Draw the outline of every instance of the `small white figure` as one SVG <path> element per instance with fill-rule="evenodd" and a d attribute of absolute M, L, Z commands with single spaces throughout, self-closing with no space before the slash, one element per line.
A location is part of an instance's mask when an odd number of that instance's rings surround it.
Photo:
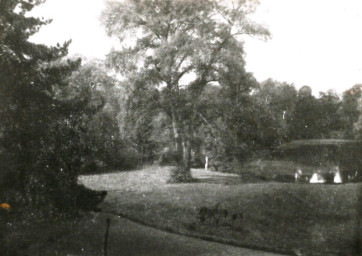
<path fill-rule="evenodd" d="M 323 177 L 320 173 L 320 170 L 316 170 L 318 171 L 314 173 L 313 174 L 310 180 L 310 183 L 325 183 L 325 179 Z"/>
<path fill-rule="evenodd" d="M 298 182 L 300 179 L 302 175 L 302 170 L 301 169 L 297 169 L 297 171 L 295 173 L 295 182 Z"/>
<path fill-rule="evenodd" d="M 205 160 L 205 170 L 208 170 L 208 158 L 206 155 Z"/>
<path fill-rule="evenodd" d="M 342 178 L 340 172 L 339 167 L 336 167 L 336 172 L 334 176 L 334 183 L 342 183 Z"/>

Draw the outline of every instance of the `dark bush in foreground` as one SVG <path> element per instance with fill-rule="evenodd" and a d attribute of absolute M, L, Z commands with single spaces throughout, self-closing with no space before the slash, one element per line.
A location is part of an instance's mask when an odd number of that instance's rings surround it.
<path fill-rule="evenodd" d="M 99 211 L 98 205 L 102 202 L 107 194 L 107 192 L 105 191 L 95 191 L 88 188 L 82 185 L 78 185 L 76 191 L 75 205 L 77 209 L 78 209 L 86 211 Z"/>

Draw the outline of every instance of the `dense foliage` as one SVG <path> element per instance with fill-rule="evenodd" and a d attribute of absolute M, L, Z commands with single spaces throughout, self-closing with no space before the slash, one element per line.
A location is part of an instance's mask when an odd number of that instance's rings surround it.
<path fill-rule="evenodd" d="M 306 139 L 340 138 L 361 139 L 361 85 L 355 85 L 344 93 L 342 98 L 332 91 L 322 92 L 318 98 L 314 96 L 310 87 L 304 86 L 297 91 L 294 85 L 271 80 L 258 83 L 251 73 L 246 72 L 243 47 L 243 35 L 268 37 L 269 32 L 246 18 L 255 9 L 255 2 L 235 1 L 233 6 L 226 1 L 205 0 L 201 1 L 136 1 L 110 2 L 102 18 L 107 32 L 121 41 L 124 47 L 108 54 L 107 65 L 122 75 L 123 82 L 111 77 L 103 62 L 90 62 L 82 66 L 80 60 L 64 60 L 69 42 L 53 47 L 32 43 L 27 39 L 50 21 L 28 17 L 27 12 L 43 1 L 27 1 L 7 0 L 0 3 L 0 115 L 2 121 L 0 127 L 1 189 L 14 191 L 10 200 L 18 199 L 19 204 L 32 204 L 37 208 L 72 209 L 77 207 L 77 200 L 70 195 L 78 190 L 77 177 L 80 173 L 92 173 L 117 169 L 124 169 L 158 161 L 163 164 L 176 164 L 173 180 L 180 181 L 190 180 L 190 166 L 203 166 L 206 155 L 212 168 L 224 171 L 232 171 L 249 158 L 267 156 L 271 149 L 291 140 Z M 135 35 L 134 40 L 123 40 L 130 34 Z"/>
<path fill-rule="evenodd" d="M 249 76 L 245 74 L 242 41 L 242 35 L 254 35 L 264 37 L 269 35 L 268 31 L 248 19 L 247 15 L 255 9 L 254 1 L 233 1 L 233 5 L 226 1 L 214 1 L 210 0 L 194 1 L 179 0 L 175 1 L 136 1 L 130 0 L 121 2 L 108 2 L 108 7 L 103 16 L 104 24 L 109 35 L 117 37 L 124 46 L 121 50 L 113 50 L 108 57 L 109 65 L 129 79 L 135 76 L 142 78 L 144 84 L 150 88 L 159 88 L 164 94 L 161 104 L 166 109 L 165 113 L 171 125 L 174 143 L 172 147 L 178 166 L 174 173 L 173 180 L 184 181 L 190 179 L 190 168 L 195 129 L 198 122 L 197 103 L 205 87 L 211 82 L 217 82 L 230 88 L 230 92 L 236 90 L 239 96 L 250 89 L 251 85 L 245 83 Z M 134 35 L 134 40 L 124 41 L 130 34 Z"/>
<path fill-rule="evenodd" d="M 254 12 L 256 1 L 186 1 L 182 0 L 174 1 L 109 1 L 107 9 L 103 14 L 103 23 L 109 35 L 119 39 L 122 48 L 110 51 L 107 61 L 109 66 L 124 77 L 126 90 L 124 98 L 126 103 L 121 126 L 122 136 L 126 139 L 141 163 L 153 161 L 159 157 L 162 163 L 177 164 L 174 174 L 174 180 L 190 180 L 190 166 L 202 166 L 207 155 L 212 166 L 219 170 L 230 171 L 252 156 L 265 156 L 272 149 L 288 141 L 300 139 L 331 138 L 356 138 L 358 133 L 358 100 L 360 96 L 357 85 L 351 89 L 352 93 L 346 92 L 342 99 L 333 91 L 321 92 L 319 97 L 314 96 L 309 86 L 304 86 L 297 91 L 294 85 L 271 80 L 259 83 L 254 78 L 252 74 L 245 71 L 243 36 L 248 35 L 266 38 L 270 35 L 267 30 L 249 20 L 247 15 Z M 128 40 L 130 34 L 133 40 Z"/>
<path fill-rule="evenodd" d="M 5 0 L 0 2 L 0 105 L 0 116 L 1 120 L 0 133 L 1 174 L 1 199 L 10 203 L 15 211 L 31 212 L 38 211 L 51 216 L 55 212 L 72 212 L 76 209 L 81 208 L 86 195 L 98 197 L 98 194 L 87 190 L 77 184 L 77 176 L 81 167 L 84 148 L 84 124 L 81 120 L 83 116 L 94 116 L 98 110 L 97 104 L 89 104 L 87 100 L 88 95 L 78 98 L 71 98 L 74 93 L 67 93 L 72 87 L 69 78 L 80 65 L 80 60 L 64 60 L 69 42 L 53 47 L 33 43 L 29 41 L 29 37 L 38 31 L 40 27 L 49 22 L 36 18 L 28 17 L 27 12 L 43 1 L 35 1 Z M 97 206 L 95 197 L 94 204 L 91 208 Z"/>

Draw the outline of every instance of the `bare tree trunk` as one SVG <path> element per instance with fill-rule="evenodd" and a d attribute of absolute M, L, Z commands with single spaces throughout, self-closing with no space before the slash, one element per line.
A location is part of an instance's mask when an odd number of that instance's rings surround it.
<path fill-rule="evenodd" d="M 186 169 L 190 169 L 191 165 L 191 145 L 190 140 L 189 138 L 185 138 L 183 142 L 183 165 L 185 168 Z"/>
<path fill-rule="evenodd" d="M 187 128 L 182 123 L 178 117 L 176 111 L 172 111 L 172 122 L 175 142 L 175 146 L 177 155 L 177 165 L 171 174 L 171 178 L 170 182 L 188 182 L 192 180 L 190 168 L 191 158 L 191 145 L 190 134 Z"/>
<path fill-rule="evenodd" d="M 192 137 L 193 133 L 191 127 L 191 123 L 190 121 L 184 129 L 185 131 L 183 134 L 183 162 L 185 169 L 190 170 L 191 166 L 191 151 L 192 147 L 191 145 Z"/>
<path fill-rule="evenodd" d="M 177 159 L 176 160 L 178 165 L 180 165 L 182 158 L 183 150 L 182 145 L 182 138 L 180 132 L 180 128 L 179 121 L 174 110 L 172 112 L 172 122 L 174 138 L 174 142 L 177 155 Z"/>

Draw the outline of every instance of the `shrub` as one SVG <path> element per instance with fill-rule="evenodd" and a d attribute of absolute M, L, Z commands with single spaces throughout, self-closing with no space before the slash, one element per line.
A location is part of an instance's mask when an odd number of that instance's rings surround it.
<path fill-rule="evenodd" d="M 186 172 L 183 168 L 185 167 L 183 167 L 178 166 L 171 169 L 171 173 L 170 177 L 168 181 L 170 183 L 179 183 L 183 182 L 185 183 L 194 181 L 194 180 L 189 172 Z"/>

